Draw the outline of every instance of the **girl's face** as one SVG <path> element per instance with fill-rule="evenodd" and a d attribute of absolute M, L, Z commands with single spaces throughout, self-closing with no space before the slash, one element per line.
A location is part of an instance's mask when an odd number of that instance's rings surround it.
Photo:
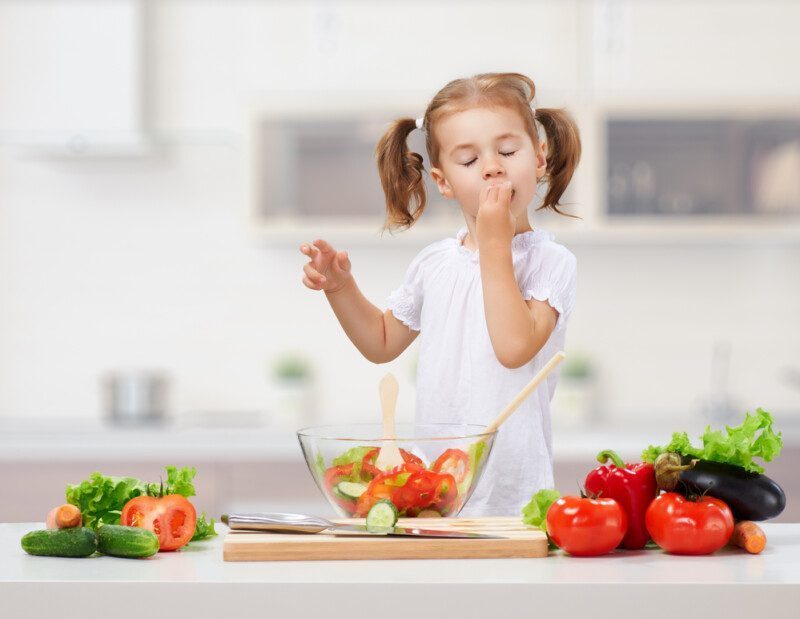
<path fill-rule="evenodd" d="M 513 191 L 510 207 L 515 218 L 525 213 L 535 194 L 538 179 L 544 175 L 546 170 L 544 147 L 534 145 L 519 114 L 508 107 L 478 107 L 447 115 L 434 126 L 435 138 L 440 146 L 439 167 L 431 169 L 431 173 L 442 195 L 449 199 L 456 198 L 467 216 L 476 217 L 479 209 L 479 196 L 484 186 L 507 181 L 511 182 Z"/>

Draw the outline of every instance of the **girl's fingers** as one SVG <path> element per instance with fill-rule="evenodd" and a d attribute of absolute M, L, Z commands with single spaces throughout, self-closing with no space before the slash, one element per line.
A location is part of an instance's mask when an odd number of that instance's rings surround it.
<path fill-rule="evenodd" d="M 507 205 L 510 201 L 512 189 L 510 182 L 504 182 L 498 190 L 498 199 L 501 201 L 503 205 Z"/>
<path fill-rule="evenodd" d="M 303 268 L 306 277 L 311 281 L 321 286 L 323 284 L 327 281 L 324 275 L 320 274 L 312 265 L 311 263 L 307 263 Z"/>
<path fill-rule="evenodd" d="M 348 256 L 345 251 L 341 251 L 337 253 L 336 259 L 334 262 L 337 268 L 342 271 L 349 272 L 351 268 L 351 264 Z"/>
<path fill-rule="evenodd" d="M 479 198 L 479 205 L 485 204 L 488 200 L 492 187 L 491 185 L 486 185 L 481 191 Z"/>
<path fill-rule="evenodd" d="M 315 284 L 305 276 L 302 279 L 304 285 L 309 288 L 313 290 L 321 290 L 320 286 L 319 286 Z"/>
<path fill-rule="evenodd" d="M 332 247 L 328 242 L 323 239 L 317 239 L 313 244 L 321 253 L 325 254 L 332 253 L 330 252 L 336 253 Z"/>

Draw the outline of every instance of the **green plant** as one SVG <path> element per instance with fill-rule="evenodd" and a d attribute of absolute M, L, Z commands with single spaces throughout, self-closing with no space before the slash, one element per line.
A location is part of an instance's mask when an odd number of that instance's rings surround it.
<path fill-rule="evenodd" d="M 282 380 L 298 380 L 309 379 L 312 374 L 310 362 L 304 357 L 300 355 L 287 354 L 277 360 L 274 365 L 273 369 L 275 377 Z"/>
<path fill-rule="evenodd" d="M 591 361 L 588 357 L 580 355 L 573 355 L 567 357 L 561 374 L 563 378 L 582 380 L 590 378 L 593 374 L 593 369 Z"/>

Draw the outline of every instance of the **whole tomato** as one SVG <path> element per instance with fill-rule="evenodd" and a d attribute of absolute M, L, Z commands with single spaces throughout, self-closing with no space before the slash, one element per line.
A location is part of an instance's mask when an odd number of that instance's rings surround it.
<path fill-rule="evenodd" d="M 558 547 L 575 556 L 597 556 L 611 552 L 619 545 L 627 530 L 627 516 L 616 500 L 605 498 L 584 498 L 576 496 L 567 496 L 559 499 L 549 507 L 546 518 L 548 535 Z"/>
<path fill-rule="evenodd" d="M 646 511 L 645 520 L 646 527 L 654 542 L 669 553 L 687 555 L 697 555 L 710 554 L 727 544 L 733 532 L 734 522 L 732 512 L 726 503 L 716 498 L 705 496 L 696 500 L 688 499 L 678 493 L 668 492 L 655 498 Z"/>

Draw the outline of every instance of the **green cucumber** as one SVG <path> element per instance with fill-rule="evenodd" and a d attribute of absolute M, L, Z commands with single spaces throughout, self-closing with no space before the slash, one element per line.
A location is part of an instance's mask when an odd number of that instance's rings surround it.
<path fill-rule="evenodd" d="M 22 548 L 30 555 L 78 558 L 91 556 L 97 549 L 97 536 L 93 530 L 83 527 L 61 529 L 49 529 L 32 531 L 24 535 L 21 540 Z"/>
<path fill-rule="evenodd" d="M 366 484 L 344 481 L 337 484 L 336 489 L 343 498 L 352 500 L 357 499 L 366 491 L 367 487 Z"/>
<path fill-rule="evenodd" d="M 379 531 L 391 528 L 397 523 L 398 517 L 398 511 L 395 505 L 389 499 L 385 499 L 379 501 L 372 506 L 366 516 L 366 526 L 369 531 Z"/>
<path fill-rule="evenodd" d="M 97 536 L 98 551 L 103 554 L 126 558 L 142 558 L 151 556 L 157 553 L 159 549 L 159 539 L 152 531 L 137 527 L 117 525 L 103 525 L 98 529 Z"/>

